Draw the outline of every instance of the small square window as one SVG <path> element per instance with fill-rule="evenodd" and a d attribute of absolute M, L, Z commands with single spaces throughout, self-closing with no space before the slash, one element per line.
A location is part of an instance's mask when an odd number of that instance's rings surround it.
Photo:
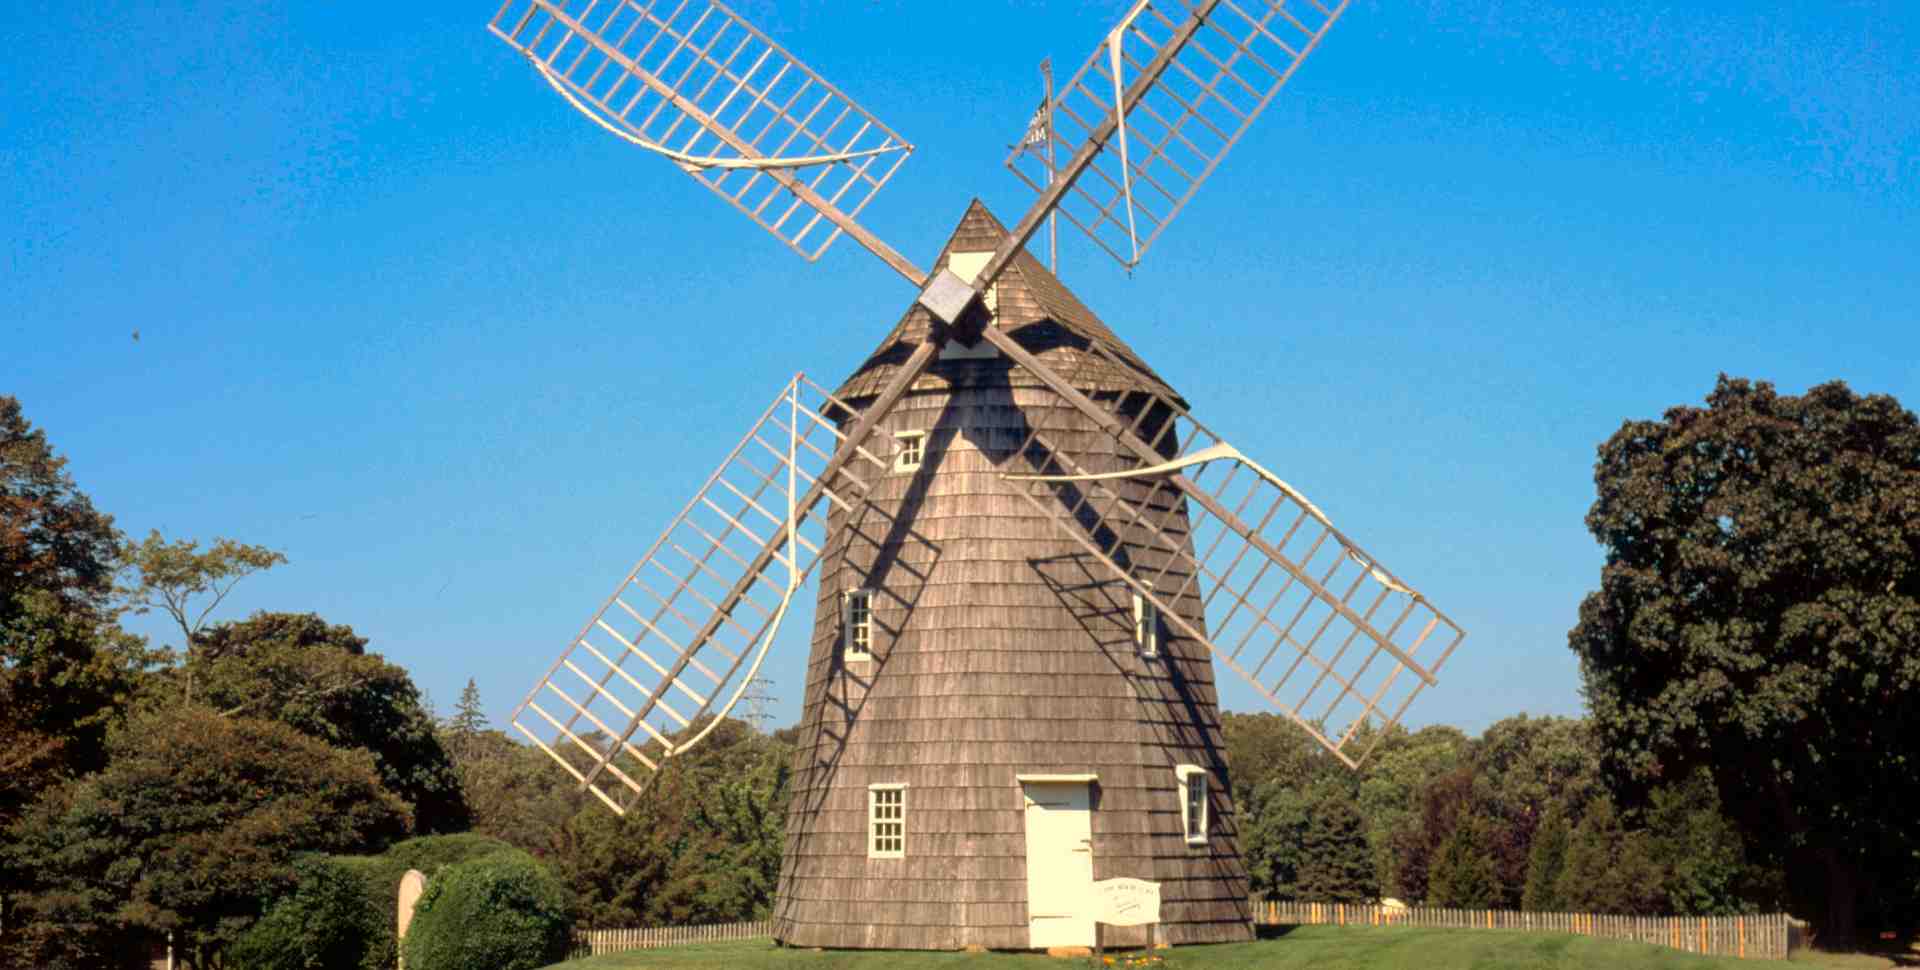
<path fill-rule="evenodd" d="M 882 784 L 869 786 L 869 858 L 903 858 L 905 853 L 904 827 L 906 805 L 904 784 Z"/>
<path fill-rule="evenodd" d="M 872 660 L 873 623 L 872 618 L 872 590 L 857 589 L 844 592 L 842 596 L 842 646 L 844 659 L 850 661 Z"/>
<path fill-rule="evenodd" d="M 924 459 L 926 431 L 904 431 L 895 433 L 896 442 L 894 471 L 911 471 L 920 468 Z"/>
<path fill-rule="evenodd" d="M 1141 656 L 1154 659 L 1160 655 L 1160 618 L 1158 606 L 1146 596 L 1136 591 L 1132 596 L 1134 627 L 1134 639 Z"/>
<path fill-rule="evenodd" d="M 1209 825 L 1209 774 L 1198 765 L 1182 764 L 1175 769 L 1181 788 L 1183 830 L 1188 845 L 1204 845 L 1208 843 Z"/>

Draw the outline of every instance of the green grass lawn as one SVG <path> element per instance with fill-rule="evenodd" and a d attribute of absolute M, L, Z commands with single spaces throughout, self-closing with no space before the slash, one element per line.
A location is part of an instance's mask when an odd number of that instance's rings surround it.
<path fill-rule="evenodd" d="M 1695 956 L 1651 945 L 1592 939 L 1573 935 L 1437 929 L 1310 926 L 1251 943 L 1185 947 L 1159 952 L 1164 970 L 1614 970 L 1620 968 L 1695 970 L 1754 970 L 1788 965 L 1772 962 Z M 1057 959 L 1035 954 L 880 951 L 815 951 L 777 948 L 768 940 L 677 947 L 599 956 L 561 963 L 554 970 L 760 970 L 767 967 L 821 970 L 1070 970 L 1088 965 L 1087 959 Z M 1814 961 L 1796 962 L 1804 966 L 1840 966 Z"/>

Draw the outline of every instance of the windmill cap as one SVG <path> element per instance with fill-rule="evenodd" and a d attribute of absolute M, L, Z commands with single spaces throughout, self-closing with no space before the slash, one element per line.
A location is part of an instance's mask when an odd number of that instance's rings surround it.
<path fill-rule="evenodd" d="M 1040 359 L 1071 379 L 1082 391 L 1151 391 L 1187 403 L 1036 258 L 1022 249 L 995 283 L 996 324 Z M 836 395 L 850 402 L 877 396 L 894 372 L 929 335 L 938 322 L 927 309 L 917 303 L 910 307 L 880 345 L 841 385 Z M 1010 373 L 1004 360 L 963 357 L 939 359 L 909 389 L 913 391 L 950 389 L 990 380 L 1009 381 L 1016 386 L 1040 386 L 1038 379 L 1015 367 Z M 977 198 L 973 200 L 935 261 L 934 272 L 948 267 L 955 254 L 993 252 L 1010 233 Z M 1104 346 L 1121 364 L 1087 352 L 1094 343 Z"/>

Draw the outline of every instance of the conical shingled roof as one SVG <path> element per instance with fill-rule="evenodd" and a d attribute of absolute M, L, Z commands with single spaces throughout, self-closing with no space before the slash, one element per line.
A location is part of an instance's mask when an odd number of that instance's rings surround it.
<path fill-rule="evenodd" d="M 997 281 L 997 324 L 1024 347 L 1087 391 L 1148 390 L 1179 397 L 1160 377 L 1038 260 L 1022 249 Z M 837 394 L 848 401 L 876 396 L 900 364 L 925 340 L 935 321 L 930 312 L 916 303 L 909 309 L 871 356 L 842 384 Z M 1039 381 L 1005 360 L 997 359 L 939 359 L 915 382 L 911 390 L 972 386 L 984 378 L 1020 386 L 1039 386 Z M 992 252 L 1009 231 L 975 198 L 935 262 L 934 273 L 946 267 L 953 252 Z M 1118 366 L 1086 353 L 1086 348 L 1097 341 L 1129 366 Z"/>

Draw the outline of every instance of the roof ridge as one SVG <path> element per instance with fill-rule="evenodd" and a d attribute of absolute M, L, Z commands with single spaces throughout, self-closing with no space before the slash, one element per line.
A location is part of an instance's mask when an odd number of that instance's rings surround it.
<path fill-rule="evenodd" d="M 1086 376 L 1090 386 L 1103 390 L 1121 390 L 1135 386 L 1180 396 L 1052 272 L 1023 247 L 1016 253 L 997 283 L 1001 291 L 998 325 L 1043 358 L 1064 353 L 1081 359 L 1088 356 L 1085 350 L 1062 346 L 1062 335 L 1104 350 L 1115 362 L 1091 365 L 1099 373 Z M 839 395 L 849 398 L 871 396 L 884 384 L 887 373 L 902 363 L 933 326 L 933 317 L 916 302 L 905 312 L 878 347 L 841 385 Z M 1003 224 L 975 197 L 937 255 L 932 268 L 935 273 L 946 266 L 954 253 L 993 251 L 1011 234 Z M 942 383 L 982 361 L 937 360 L 928 373 Z"/>

